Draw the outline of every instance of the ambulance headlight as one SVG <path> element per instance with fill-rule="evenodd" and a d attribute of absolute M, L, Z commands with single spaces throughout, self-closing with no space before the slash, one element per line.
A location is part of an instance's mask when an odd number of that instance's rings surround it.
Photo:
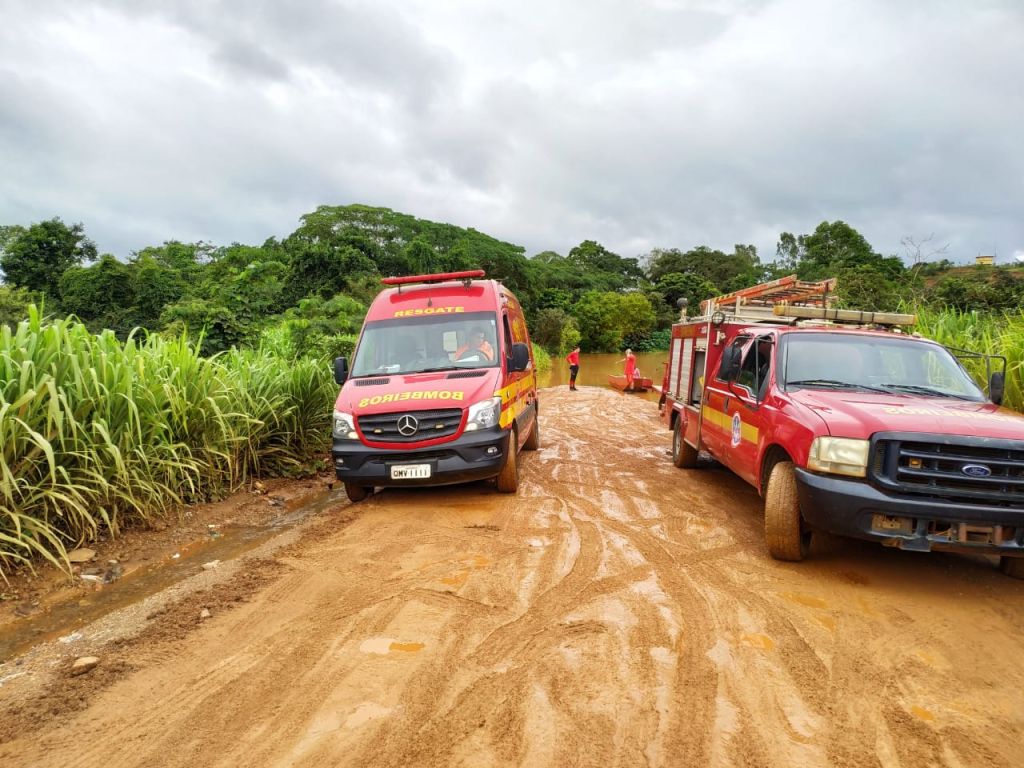
<path fill-rule="evenodd" d="M 500 397 L 494 397 L 474 404 L 469 407 L 468 412 L 466 431 L 471 431 L 493 427 L 499 423 L 502 401 Z"/>
<path fill-rule="evenodd" d="M 357 440 L 358 436 L 355 430 L 354 420 L 352 415 L 344 412 L 334 411 L 333 416 L 333 437 L 340 439 Z"/>
<path fill-rule="evenodd" d="M 869 440 L 822 436 L 814 439 L 811 446 L 807 464 L 808 468 L 815 471 L 858 477 L 865 477 L 869 450 Z"/>

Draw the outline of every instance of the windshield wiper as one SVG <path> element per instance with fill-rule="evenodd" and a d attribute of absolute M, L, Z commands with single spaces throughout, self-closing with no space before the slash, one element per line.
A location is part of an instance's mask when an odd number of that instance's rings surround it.
<path fill-rule="evenodd" d="M 431 367 L 419 369 L 414 369 L 401 372 L 407 374 L 434 372 L 439 372 L 455 370 L 459 370 L 459 368 L 455 366 L 443 366 L 439 367 Z"/>
<path fill-rule="evenodd" d="M 863 390 L 883 393 L 887 391 L 881 388 L 867 385 L 830 379 L 804 379 L 806 380 L 786 381 L 786 386 L 800 386 L 817 387 L 837 389 L 848 389 Z"/>
<path fill-rule="evenodd" d="M 944 391 L 930 387 L 918 385 L 892 383 L 880 385 L 887 390 L 894 390 L 940 397 L 946 397 L 963 400 L 973 400 L 975 399 L 964 395 Z"/>

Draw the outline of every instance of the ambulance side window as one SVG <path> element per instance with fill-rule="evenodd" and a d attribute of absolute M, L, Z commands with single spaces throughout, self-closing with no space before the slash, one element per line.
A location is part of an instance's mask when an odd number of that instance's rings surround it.
<path fill-rule="evenodd" d="M 503 313 L 503 337 L 504 353 L 507 359 L 511 359 L 512 341 L 512 335 L 510 327 L 508 315 Z"/>

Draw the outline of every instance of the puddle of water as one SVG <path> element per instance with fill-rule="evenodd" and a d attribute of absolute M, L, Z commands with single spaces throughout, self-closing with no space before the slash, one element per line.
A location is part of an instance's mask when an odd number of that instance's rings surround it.
<path fill-rule="evenodd" d="M 827 602 L 820 598 L 800 593 L 783 593 L 783 597 L 787 600 L 794 603 L 817 609 L 826 609 L 829 607 Z"/>
<path fill-rule="evenodd" d="M 775 647 L 775 641 L 771 638 L 765 635 L 756 633 L 749 633 L 741 635 L 741 642 L 751 647 L 766 651 L 772 651 Z"/>
<path fill-rule="evenodd" d="M 440 579 L 441 583 L 449 586 L 460 587 L 464 585 L 468 579 L 469 575 L 469 571 L 463 570 L 449 576 L 443 577 Z"/>
<path fill-rule="evenodd" d="M 922 720 L 927 721 L 935 721 L 935 714 L 929 710 L 916 705 L 909 707 L 912 714 Z"/>
<path fill-rule="evenodd" d="M 425 643 L 413 642 L 409 642 L 405 643 L 401 642 L 392 642 L 389 647 L 389 651 L 396 651 L 410 653 L 417 653 L 425 647 Z"/>
<path fill-rule="evenodd" d="M 226 561 L 240 557 L 276 535 L 295 526 L 307 518 L 345 502 L 344 491 L 337 490 L 320 494 L 312 500 L 298 500 L 294 509 L 286 508 L 282 514 L 263 526 L 224 526 L 215 530 L 219 535 L 198 540 L 180 548 L 176 554 L 160 562 L 150 563 L 130 571 L 116 581 L 103 586 L 101 590 L 56 604 L 40 614 L 23 620 L 6 628 L 0 636 L 0 662 L 14 658 L 37 644 L 71 634 L 76 630 L 114 611 L 138 602 L 202 571 L 202 564 L 215 560 Z"/>
<path fill-rule="evenodd" d="M 387 655 L 392 652 L 417 653 L 425 647 L 425 644 L 420 642 L 403 642 L 387 637 L 375 637 L 364 640 L 360 645 L 359 650 L 364 653 L 380 655 Z"/>

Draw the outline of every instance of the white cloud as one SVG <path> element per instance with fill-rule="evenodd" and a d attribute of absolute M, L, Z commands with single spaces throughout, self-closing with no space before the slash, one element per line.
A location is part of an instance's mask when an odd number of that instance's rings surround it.
<path fill-rule="evenodd" d="M 886 2 L 601 0 L 570 6 L 530 0 L 512 5 L 455 0 L 413 0 L 398 4 L 351 0 L 287 6 L 272 2 L 0 2 L 0 223 L 26 223 L 55 215 L 83 223 L 100 248 L 120 255 L 169 238 L 255 243 L 286 234 L 316 205 L 363 202 L 478 229 L 537 251 L 566 251 L 582 239 L 595 239 L 627 256 L 652 248 L 753 242 L 770 257 L 779 231 L 809 232 L 823 219 L 845 219 L 883 253 L 901 253 L 900 237 L 933 233 L 957 259 L 994 248 L 1007 254 L 1024 244 L 1024 148 L 1016 138 L 1024 113 L 1020 84 L 1024 70 L 1024 10 L 1017 2 Z"/>

